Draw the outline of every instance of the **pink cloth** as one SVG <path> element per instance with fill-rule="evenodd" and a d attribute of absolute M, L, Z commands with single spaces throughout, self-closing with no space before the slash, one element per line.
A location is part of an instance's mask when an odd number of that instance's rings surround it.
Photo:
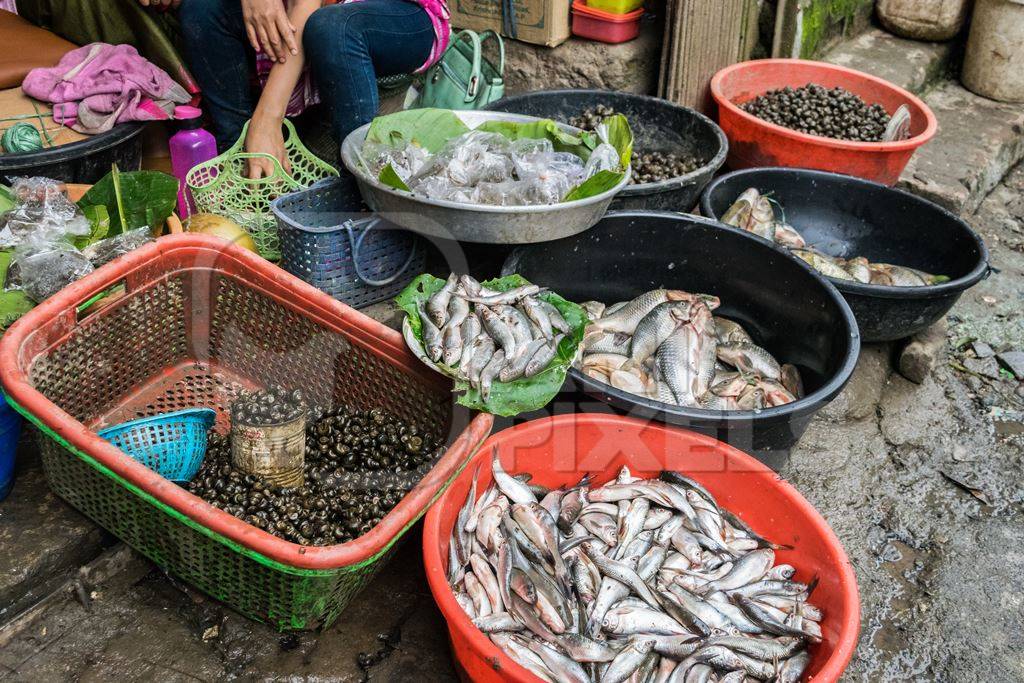
<path fill-rule="evenodd" d="M 424 64 L 414 73 L 422 73 L 437 62 L 446 50 L 450 40 L 450 14 L 446 0 L 412 0 L 426 11 L 432 22 L 435 34 L 435 40 L 430 54 Z M 318 93 L 308 68 L 306 68 L 291 95 L 286 111 L 286 116 L 295 116 L 301 113 L 308 107 L 319 103 Z M 264 53 L 258 52 L 256 56 L 256 67 L 257 75 L 261 88 L 265 85 L 274 62 Z M 334 4 L 334 0 L 325 0 L 322 5 Z M 345 2 L 358 2 L 358 0 L 341 0 Z"/>
<path fill-rule="evenodd" d="M 107 131 L 117 123 L 131 121 L 164 120 L 171 117 L 175 105 L 189 103 L 190 95 L 166 73 L 141 56 L 133 46 L 94 43 L 66 53 L 56 67 L 33 69 L 24 79 L 22 89 L 26 95 L 53 104 L 53 119 L 83 133 L 93 134 Z"/>

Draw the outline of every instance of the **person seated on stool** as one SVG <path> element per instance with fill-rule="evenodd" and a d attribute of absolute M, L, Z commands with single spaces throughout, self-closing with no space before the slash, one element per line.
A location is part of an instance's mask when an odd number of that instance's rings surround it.
<path fill-rule="evenodd" d="M 339 145 L 351 131 L 372 120 L 378 109 L 377 77 L 424 71 L 440 58 L 449 41 L 449 13 L 445 0 L 351 0 L 335 4 L 329 0 L 138 0 L 142 5 L 177 9 L 188 60 L 203 95 L 203 106 L 211 117 L 219 148 L 227 148 L 237 140 L 246 121 L 251 119 L 245 141 L 245 151 L 272 154 L 289 171 L 281 125 L 283 120 L 319 100 L 331 117 L 332 134 Z M 267 159 L 252 159 L 249 165 L 249 177 L 258 178 L 273 174 L 273 164 Z M 256 76 L 264 85 L 257 99 L 251 87 Z"/>

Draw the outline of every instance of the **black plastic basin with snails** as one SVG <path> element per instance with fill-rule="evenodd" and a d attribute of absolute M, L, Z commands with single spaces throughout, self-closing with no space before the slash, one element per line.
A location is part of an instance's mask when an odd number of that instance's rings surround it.
<path fill-rule="evenodd" d="M 859 257 L 870 262 L 906 267 L 937 276 L 921 286 L 900 286 L 866 283 L 840 277 L 826 278 L 840 291 L 854 312 L 863 342 L 879 342 L 906 338 L 942 319 L 963 293 L 988 274 L 988 251 L 981 239 L 963 220 L 938 205 L 912 194 L 859 178 L 820 171 L 784 168 L 762 168 L 739 171 L 721 176 L 710 184 L 701 198 L 701 214 L 717 220 L 722 218 L 742 193 L 752 187 L 771 200 L 786 223 L 795 229 L 809 247 L 826 256 L 851 260 Z"/>
<path fill-rule="evenodd" d="M 541 245 L 516 248 L 506 261 L 503 272 L 517 272 L 537 284 L 555 289 L 572 301 L 622 302 L 659 288 L 711 295 L 720 301 L 714 315 L 739 323 L 755 341 L 782 363 L 795 365 L 803 379 L 804 397 L 782 405 L 755 410 L 724 410 L 674 405 L 621 390 L 575 369 L 570 372 L 561 397 L 554 403 L 576 401 L 579 409 L 594 412 L 593 398 L 609 404 L 616 411 L 682 426 L 704 433 L 751 453 L 770 466 L 780 467 L 814 415 L 837 395 L 852 374 L 861 345 L 852 313 L 836 289 L 799 259 L 739 229 L 724 227 L 708 219 L 666 212 L 611 212 L 587 233 Z"/>

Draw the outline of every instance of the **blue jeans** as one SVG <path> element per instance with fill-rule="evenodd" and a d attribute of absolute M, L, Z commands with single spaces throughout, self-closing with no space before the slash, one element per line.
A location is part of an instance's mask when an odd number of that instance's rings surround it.
<path fill-rule="evenodd" d="M 377 77 L 413 72 L 427 60 L 435 40 L 433 25 L 426 11 L 410 0 L 360 0 L 354 3 L 329 5 L 316 10 L 308 20 L 303 31 L 304 55 L 318 88 L 321 101 L 330 113 L 333 133 L 339 145 L 348 133 L 371 120 L 378 110 Z M 253 115 L 256 98 L 253 89 L 255 78 L 253 52 L 246 37 L 240 0 L 183 0 L 179 9 L 181 27 L 190 66 L 203 94 L 204 107 L 212 117 L 218 145 L 223 149 L 237 141 L 244 123 Z"/>

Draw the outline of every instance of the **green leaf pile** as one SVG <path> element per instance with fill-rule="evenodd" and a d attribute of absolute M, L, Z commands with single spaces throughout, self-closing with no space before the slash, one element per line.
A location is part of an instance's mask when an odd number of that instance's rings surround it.
<path fill-rule="evenodd" d="M 108 226 L 103 236 L 110 237 L 141 227 L 159 228 L 173 211 L 177 200 L 178 180 L 174 177 L 158 171 L 144 171 L 121 172 L 115 165 L 110 172 L 91 187 L 77 203 L 89 219 L 94 222 L 94 232 L 102 229 L 96 223 L 106 218 Z M 98 208 L 105 208 L 105 213 Z"/>
<path fill-rule="evenodd" d="M 449 140 L 472 130 L 451 110 L 427 108 L 402 111 L 375 118 L 367 133 L 366 142 L 397 147 L 406 143 L 415 144 L 433 154 L 442 149 Z M 577 135 L 567 132 L 555 121 L 547 119 L 524 122 L 493 120 L 484 122 L 474 130 L 501 134 L 510 140 L 525 139 L 549 139 L 556 151 L 573 153 L 587 162 L 592 151 L 601 141 L 595 133 L 584 131 Z M 625 117 L 620 114 L 604 119 L 608 134 L 608 142 L 619 152 L 620 168 L 615 171 L 601 171 L 574 188 L 563 198 L 563 202 L 582 199 L 598 195 L 616 186 L 623 178 L 632 156 L 633 136 Z M 379 173 L 378 180 L 389 187 L 408 192 L 408 187 L 391 165 L 387 164 Z"/>
<path fill-rule="evenodd" d="M 505 383 L 494 380 L 488 401 L 484 402 L 478 390 L 471 388 L 465 380 L 455 380 L 455 390 L 461 393 L 457 400 L 460 405 L 505 417 L 539 409 L 548 404 L 559 392 L 582 340 L 585 328 L 589 321 L 584 310 L 579 306 L 551 292 L 543 292 L 537 296 L 556 307 L 573 330 L 559 344 L 558 353 L 546 370 L 531 378 Z M 411 283 L 394 300 L 408 315 L 408 323 L 416 339 L 422 344 L 422 328 L 418 306 L 444 286 L 445 280 L 423 273 Z M 487 287 L 501 292 L 530 283 L 518 275 L 511 275 L 481 283 Z"/>

